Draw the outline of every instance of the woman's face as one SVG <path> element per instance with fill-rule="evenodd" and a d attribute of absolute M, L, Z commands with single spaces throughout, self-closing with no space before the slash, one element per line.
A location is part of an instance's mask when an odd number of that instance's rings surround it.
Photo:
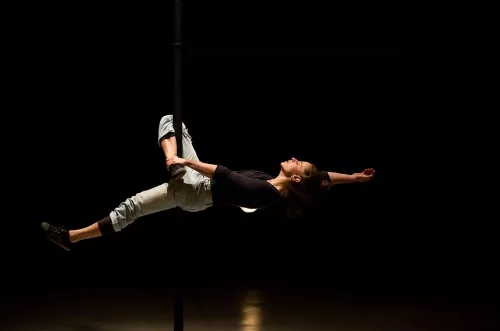
<path fill-rule="evenodd" d="M 301 176 L 307 171 L 313 170 L 312 169 L 312 164 L 308 162 L 304 161 L 301 161 L 294 158 L 290 158 L 292 159 L 285 161 L 281 163 L 281 171 L 288 177 L 290 177 L 294 175 Z"/>

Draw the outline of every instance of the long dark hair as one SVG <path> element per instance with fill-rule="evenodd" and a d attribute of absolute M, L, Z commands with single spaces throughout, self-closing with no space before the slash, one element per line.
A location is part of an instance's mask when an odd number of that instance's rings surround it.
<path fill-rule="evenodd" d="M 286 215 L 290 218 L 297 218 L 302 217 L 309 208 L 313 206 L 318 199 L 324 196 L 326 192 L 330 189 L 331 185 L 329 178 L 328 173 L 324 171 L 318 171 L 317 167 L 313 164 L 310 170 L 305 171 L 301 176 L 301 181 L 299 182 L 290 181 L 285 197 L 284 203 Z"/>

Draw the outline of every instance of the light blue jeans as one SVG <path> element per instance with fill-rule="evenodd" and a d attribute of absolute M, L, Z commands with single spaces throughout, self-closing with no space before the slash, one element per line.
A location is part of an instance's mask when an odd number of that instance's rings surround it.
<path fill-rule="evenodd" d="M 113 227 L 115 231 L 120 231 L 135 221 L 139 217 L 173 208 L 178 207 L 186 211 L 193 212 L 201 211 L 213 205 L 210 180 L 208 177 L 204 176 L 188 167 L 186 167 L 186 173 L 180 180 L 171 180 L 156 187 L 139 193 L 127 199 L 110 213 Z M 196 153 L 192 144 L 192 139 L 186 127 L 183 122 L 182 129 L 183 158 L 193 160 L 199 161 Z M 161 118 L 158 131 L 158 142 L 159 146 L 162 138 L 170 133 L 174 133 L 173 120 L 173 115 L 167 115 Z"/>

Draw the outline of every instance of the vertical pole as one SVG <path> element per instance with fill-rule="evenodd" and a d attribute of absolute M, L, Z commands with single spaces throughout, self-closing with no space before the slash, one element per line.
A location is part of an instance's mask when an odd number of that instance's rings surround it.
<path fill-rule="evenodd" d="M 177 147 L 177 153 L 180 158 L 183 154 L 182 137 L 182 87 L 181 73 L 182 65 L 182 56 L 181 49 L 182 45 L 181 32 L 181 5 L 180 0 L 174 0 L 175 9 L 174 10 L 175 15 L 174 22 L 175 20 L 174 33 L 174 41 L 173 45 L 174 49 L 174 129 L 176 133 Z"/>
<path fill-rule="evenodd" d="M 174 51 L 174 121 L 174 127 L 177 144 L 177 156 L 183 157 L 182 130 L 182 91 L 181 86 L 182 82 L 181 77 L 182 57 L 181 48 L 182 44 L 181 35 L 181 0 L 174 0 L 174 41 L 173 45 Z M 174 331 L 183 331 L 183 299 L 182 290 L 183 286 L 182 267 L 182 258 L 181 253 L 182 249 L 181 240 L 182 230 L 179 225 L 176 232 L 175 245 L 176 245 L 174 255 L 175 255 L 174 276 L 175 283 L 174 284 Z"/>

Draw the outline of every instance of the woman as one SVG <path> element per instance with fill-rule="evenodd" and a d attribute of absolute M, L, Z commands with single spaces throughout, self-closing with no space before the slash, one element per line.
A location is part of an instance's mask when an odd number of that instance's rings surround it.
<path fill-rule="evenodd" d="M 185 125 L 182 124 L 183 159 L 177 156 L 177 148 L 172 115 L 165 115 L 159 123 L 158 142 L 166 157 L 167 168 L 172 176 L 171 180 L 154 188 L 139 193 L 127 199 L 112 211 L 108 216 L 89 226 L 81 229 L 70 230 L 55 227 L 45 222 L 41 225 L 48 239 L 67 250 L 76 242 L 120 231 L 142 216 L 177 207 L 190 212 L 198 212 L 215 205 L 230 205 L 250 209 L 261 209 L 284 201 L 287 214 L 291 217 L 299 216 L 303 207 L 328 190 L 332 184 L 369 180 L 375 174 L 370 168 L 359 174 L 348 175 L 318 171 L 315 165 L 294 158 L 281 163 L 279 175 L 275 177 L 261 171 L 234 171 L 223 166 L 200 162 L 193 147 L 191 138 Z"/>

